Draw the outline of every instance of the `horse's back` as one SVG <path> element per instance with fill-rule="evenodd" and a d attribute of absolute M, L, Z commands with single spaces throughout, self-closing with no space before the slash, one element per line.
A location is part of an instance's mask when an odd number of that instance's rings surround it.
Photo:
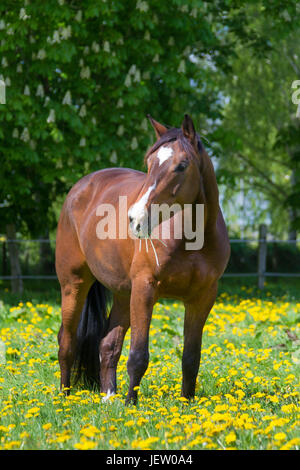
<path fill-rule="evenodd" d="M 107 240 L 102 240 L 97 237 L 97 224 L 99 220 L 96 209 L 102 204 L 110 204 L 118 212 L 119 196 L 127 196 L 129 205 L 136 198 L 144 182 L 145 174 L 135 170 L 124 168 L 112 168 L 97 171 L 83 177 L 72 187 L 67 196 L 61 212 L 57 233 L 56 248 L 56 266 L 58 277 L 65 277 L 71 272 L 82 273 L 87 267 L 98 280 L 111 279 L 111 285 L 119 285 L 128 284 L 127 269 L 122 268 L 124 264 L 130 264 L 131 254 L 131 245 L 118 240 L 108 240 L 112 243 L 107 246 Z M 119 265 L 119 269 L 111 268 Z M 120 264 L 120 257 L 124 260 Z"/>
<path fill-rule="evenodd" d="M 62 214 L 67 213 L 70 219 L 76 226 L 81 224 L 96 208 L 100 204 L 108 203 L 113 204 L 117 202 L 120 195 L 124 195 L 129 196 L 137 187 L 140 188 L 145 177 L 144 173 L 135 170 L 124 168 L 109 168 L 94 172 L 83 177 L 72 187 L 67 196 L 62 210 Z"/>

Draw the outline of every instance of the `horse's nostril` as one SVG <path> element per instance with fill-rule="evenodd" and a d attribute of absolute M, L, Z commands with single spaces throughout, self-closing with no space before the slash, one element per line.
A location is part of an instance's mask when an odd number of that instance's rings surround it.
<path fill-rule="evenodd" d="M 133 221 L 133 217 L 131 216 L 129 216 L 129 222 L 131 223 Z"/>
<path fill-rule="evenodd" d="M 140 224 L 137 224 L 136 229 L 138 232 L 140 229 Z"/>

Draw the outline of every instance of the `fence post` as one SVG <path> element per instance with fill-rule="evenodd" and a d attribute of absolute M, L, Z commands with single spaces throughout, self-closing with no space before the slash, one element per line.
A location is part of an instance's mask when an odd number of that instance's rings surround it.
<path fill-rule="evenodd" d="M 266 270 L 267 250 L 267 240 L 266 242 L 267 234 L 267 226 L 264 224 L 260 224 L 259 229 L 259 238 L 258 243 L 259 241 L 258 250 L 258 286 L 259 290 L 264 288 L 265 274 Z"/>
<path fill-rule="evenodd" d="M 6 229 L 6 233 L 8 241 L 7 242 L 10 261 L 11 275 L 12 276 L 11 283 L 11 288 L 13 293 L 17 293 L 21 294 L 23 291 L 23 285 L 21 269 L 19 257 L 19 250 L 18 245 L 15 241 L 16 237 L 16 229 L 14 223 L 10 224 L 7 224 Z"/>
<path fill-rule="evenodd" d="M 3 241 L 2 250 L 2 274 L 4 277 L 7 273 L 7 256 L 6 241 Z"/>

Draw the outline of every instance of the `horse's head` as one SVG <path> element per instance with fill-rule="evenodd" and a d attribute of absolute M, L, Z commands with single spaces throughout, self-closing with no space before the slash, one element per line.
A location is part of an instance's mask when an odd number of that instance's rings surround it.
<path fill-rule="evenodd" d="M 148 168 L 148 174 L 142 189 L 135 204 L 129 209 L 128 214 L 131 230 L 134 235 L 139 238 L 144 238 L 149 236 L 150 232 L 149 216 L 152 204 L 166 204 L 169 206 L 177 205 L 183 208 L 185 204 L 191 204 L 197 201 L 204 202 L 203 197 L 204 197 L 202 185 L 201 168 L 202 161 L 201 156 L 204 150 L 199 137 L 196 132 L 191 118 L 187 115 L 185 115 L 181 128 L 168 128 L 149 117 L 151 123 L 154 128 L 156 134 L 157 140 L 147 153 L 145 157 L 145 162 Z"/>

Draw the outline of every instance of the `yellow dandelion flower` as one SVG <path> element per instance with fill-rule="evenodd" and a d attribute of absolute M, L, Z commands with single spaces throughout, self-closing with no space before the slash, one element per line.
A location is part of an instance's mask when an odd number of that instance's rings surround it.
<path fill-rule="evenodd" d="M 41 427 L 45 430 L 49 430 L 52 426 L 52 424 L 51 423 L 47 423 L 45 424 Z"/>
<path fill-rule="evenodd" d="M 236 435 L 233 431 L 231 432 L 225 436 L 225 440 L 226 444 L 229 444 L 236 441 Z"/>
<path fill-rule="evenodd" d="M 286 439 L 287 436 L 286 435 L 284 432 L 278 432 L 280 433 L 276 433 L 274 436 L 274 439 L 278 441 L 282 441 L 282 440 Z"/>
<path fill-rule="evenodd" d="M 95 448 L 97 444 L 97 443 L 93 441 L 84 440 L 77 443 L 73 447 L 79 450 L 90 450 Z"/>

